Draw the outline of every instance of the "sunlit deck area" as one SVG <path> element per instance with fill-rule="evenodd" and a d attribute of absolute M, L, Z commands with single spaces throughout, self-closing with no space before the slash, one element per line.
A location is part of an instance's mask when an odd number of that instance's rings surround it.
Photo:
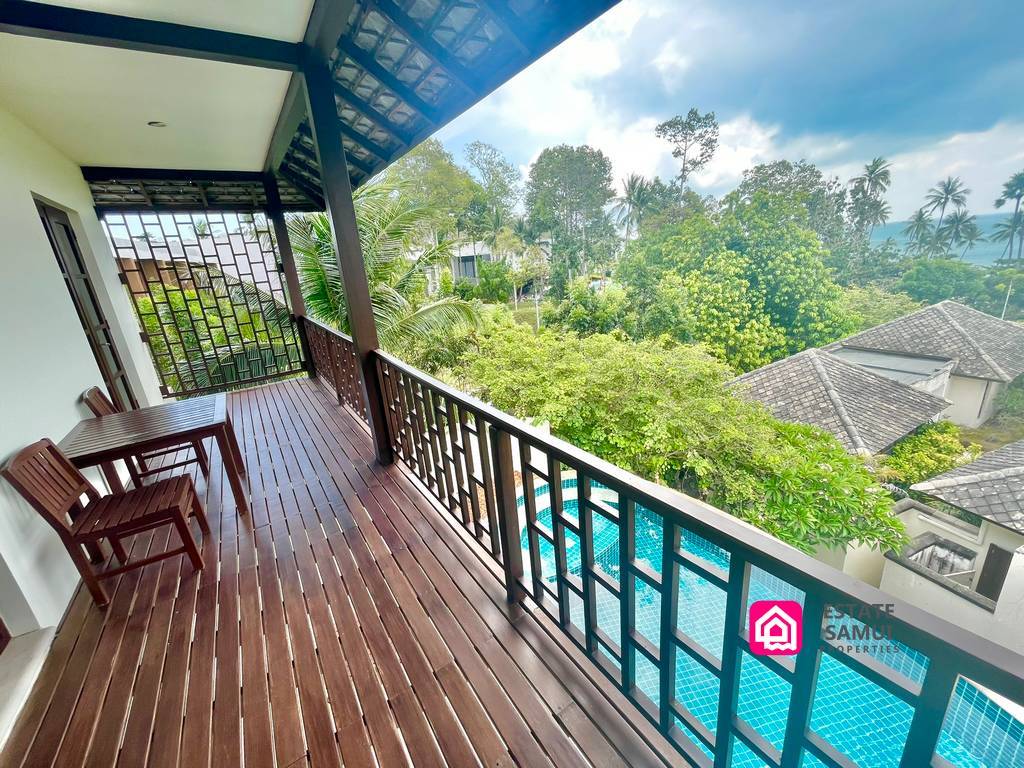
<path fill-rule="evenodd" d="M 252 517 L 238 517 L 215 449 L 210 483 L 196 476 L 213 532 L 201 545 L 206 568 L 196 573 L 184 557 L 168 559 L 110 581 L 111 605 L 98 610 L 82 588 L 72 602 L 38 682 L 0 758 L 2 766 L 266 766 L 529 765 L 659 765 L 680 762 L 680 756 L 548 619 L 509 605 L 493 560 L 422 493 L 406 468 L 375 464 L 367 428 L 312 379 L 293 380 L 230 394 L 229 403 L 246 464 Z M 132 556 L 164 546 L 169 527 L 134 537 Z"/>

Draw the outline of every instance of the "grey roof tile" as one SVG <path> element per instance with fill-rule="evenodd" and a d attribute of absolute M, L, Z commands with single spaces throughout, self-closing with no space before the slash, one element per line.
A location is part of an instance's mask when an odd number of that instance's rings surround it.
<path fill-rule="evenodd" d="M 974 461 L 911 486 L 912 490 L 918 491 L 969 511 L 1005 527 L 1024 533 L 1024 439 L 985 454 Z"/>
<path fill-rule="evenodd" d="M 841 346 L 955 360 L 954 374 L 1006 382 L 1012 381 L 1024 372 L 1024 327 L 1015 323 L 1004 321 L 956 302 L 944 301 L 844 339 L 835 346 Z"/>
<path fill-rule="evenodd" d="M 812 349 L 797 354 L 743 375 L 734 380 L 748 398 L 762 402 L 781 420 L 818 426 L 835 435 L 847 450 L 854 453 L 877 453 L 932 419 L 949 405 L 944 400 L 877 374 L 822 350 Z"/>

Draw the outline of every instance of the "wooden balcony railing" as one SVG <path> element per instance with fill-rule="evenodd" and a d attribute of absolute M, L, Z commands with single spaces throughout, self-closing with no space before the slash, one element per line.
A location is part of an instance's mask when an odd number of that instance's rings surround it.
<path fill-rule="evenodd" d="M 635 476 L 426 375 L 385 352 L 376 352 L 391 448 L 427 489 L 501 564 L 508 597 L 542 609 L 678 749 L 688 763 L 701 768 L 758 765 L 797 767 L 1012 765 L 1024 754 L 1024 738 L 1008 716 L 978 686 L 1024 705 L 1024 657 L 843 574 L 713 507 Z M 754 655 L 747 629 L 749 606 L 754 600 L 790 600 L 802 604 L 802 649 L 791 656 Z M 313 359 L 323 375 L 338 383 L 338 364 L 312 332 Z M 344 376 L 337 396 L 348 404 L 357 388 Z M 326 349 L 348 349 L 351 343 L 341 337 Z"/>
<path fill-rule="evenodd" d="M 335 393 L 339 404 L 347 405 L 364 421 L 368 420 L 365 403 L 362 393 L 357 359 L 352 339 L 341 332 L 305 316 L 302 321 L 305 325 L 312 365 L 317 375 L 327 383 Z"/>

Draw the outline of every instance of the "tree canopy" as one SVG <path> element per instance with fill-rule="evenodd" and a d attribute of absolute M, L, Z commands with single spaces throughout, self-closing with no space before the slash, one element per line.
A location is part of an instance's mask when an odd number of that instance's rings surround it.
<path fill-rule="evenodd" d="M 741 399 L 728 389 L 729 369 L 696 346 L 669 346 L 653 341 L 634 343 L 605 333 L 587 336 L 543 330 L 537 334 L 524 325 L 501 324 L 477 338 L 477 349 L 468 349 L 456 373 L 462 384 L 508 413 L 549 423 L 553 433 L 632 472 L 693 494 L 806 551 L 819 545 L 840 546 L 856 541 L 883 548 L 899 547 L 903 539 L 900 523 L 890 513 L 891 500 L 859 459 L 846 453 L 835 438 L 818 429 L 777 422 L 762 406 Z"/>
<path fill-rule="evenodd" d="M 483 187 L 463 168 L 456 164 L 454 158 L 437 139 L 430 138 L 424 141 L 388 169 L 385 180 L 389 186 L 401 188 L 411 204 L 426 212 L 423 223 L 430 230 L 430 234 L 445 234 L 455 232 L 466 225 L 475 205 L 483 207 L 485 195 Z"/>
<path fill-rule="evenodd" d="M 641 238 L 621 258 L 615 275 L 625 287 L 636 317 L 632 332 L 641 338 L 666 333 L 681 341 L 692 340 L 705 343 L 714 354 L 742 372 L 806 348 L 831 341 L 850 328 L 839 307 L 840 291 L 824 264 L 826 252 L 816 234 L 806 227 L 806 213 L 794 203 L 758 190 L 749 200 L 734 200 L 729 208 L 716 216 L 696 215 L 681 224 Z M 682 320 L 675 331 L 664 327 L 666 312 L 675 312 Z"/>
<path fill-rule="evenodd" d="M 614 228 L 606 207 L 614 197 L 610 159 L 598 150 L 588 146 L 559 145 L 544 150 L 531 167 L 526 189 L 526 208 L 535 225 L 551 233 L 553 242 L 552 263 L 552 279 L 558 281 L 556 288 L 560 295 L 571 279 L 609 262 L 616 249 Z"/>

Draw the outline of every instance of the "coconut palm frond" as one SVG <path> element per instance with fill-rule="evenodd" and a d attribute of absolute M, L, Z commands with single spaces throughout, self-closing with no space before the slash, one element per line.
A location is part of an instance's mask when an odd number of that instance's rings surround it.
<path fill-rule="evenodd" d="M 378 326 L 382 343 L 386 346 L 398 345 L 404 340 L 412 338 L 425 338 L 454 327 L 460 324 L 465 324 L 475 327 L 479 324 L 479 310 L 473 303 L 452 297 L 446 297 L 431 303 L 423 305 L 400 316 L 389 318 L 391 322 L 386 326 Z"/>
<path fill-rule="evenodd" d="M 365 185 L 354 193 L 353 200 L 373 312 L 382 344 L 391 348 L 432 335 L 464 322 L 477 323 L 479 316 L 477 306 L 451 297 L 430 303 L 426 301 L 427 269 L 447 262 L 453 251 L 454 241 L 441 239 L 418 255 L 414 256 L 413 245 L 421 236 L 435 212 L 410 202 L 401 187 L 385 183 Z M 335 254 L 330 221 L 324 213 L 294 218 L 288 225 L 302 292 L 310 315 L 346 331 L 349 327 L 342 278 Z"/>

